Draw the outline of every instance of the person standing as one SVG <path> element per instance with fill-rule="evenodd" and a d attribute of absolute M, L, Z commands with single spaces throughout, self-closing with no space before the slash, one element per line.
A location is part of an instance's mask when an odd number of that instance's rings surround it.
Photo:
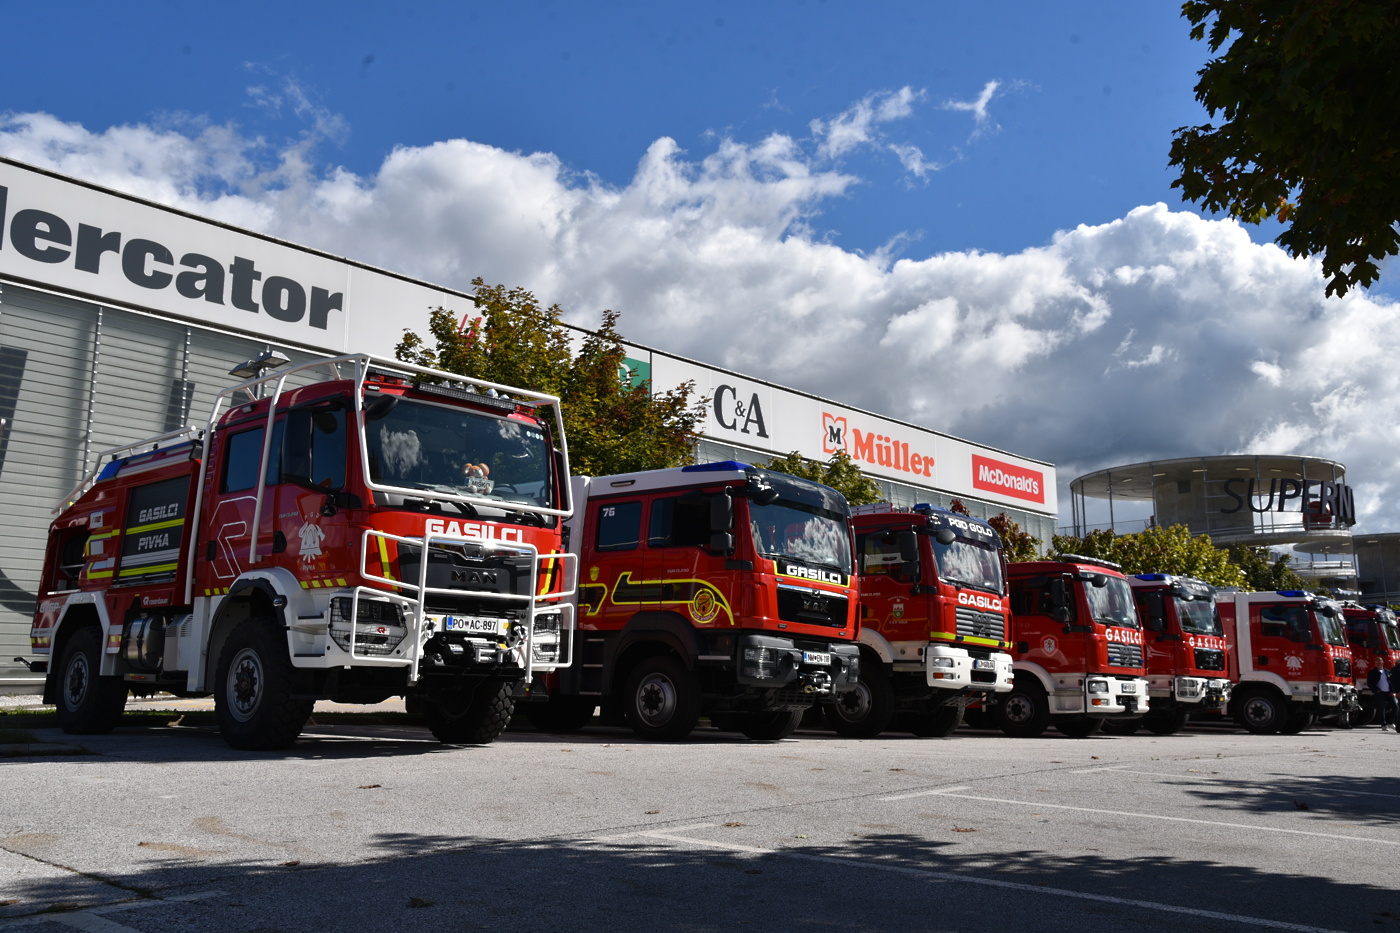
<path fill-rule="evenodd" d="M 1400 663 L 1395 668 L 1389 671 L 1379 664 L 1370 671 L 1367 678 L 1367 685 L 1373 693 L 1380 717 L 1380 727 L 1383 732 L 1388 724 L 1394 726 L 1396 722 L 1395 698 L 1394 694 L 1397 678 L 1400 674 Z"/>

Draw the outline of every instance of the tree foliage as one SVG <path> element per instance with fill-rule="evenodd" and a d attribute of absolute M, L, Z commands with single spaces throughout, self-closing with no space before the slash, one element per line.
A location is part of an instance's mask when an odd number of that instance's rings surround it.
<path fill-rule="evenodd" d="M 760 467 L 823 483 L 841 492 L 851 506 L 870 504 L 881 500 L 882 494 L 878 485 L 862 473 L 859 468 L 844 450 L 839 450 L 825 463 L 805 458 L 795 451 L 782 458 L 771 458 Z"/>
<path fill-rule="evenodd" d="M 1274 216 L 1287 227 L 1275 240 L 1295 256 L 1321 254 L 1328 296 L 1373 283 L 1378 276 L 1378 261 L 1400 250 L 1400 123 L 1394 115 L 1400 94 L 1400 5 L 1392 0 L 1187 0 L 1182 7 L 1194 40 L 1205 40 L 1214 56 L 1198 73 L 1195 96 L 1220 123 L 1176 129 L 1169 161 L 1181 171 L 1174 183 L 1188 199 L 1254 224 Z"/>
<path fill-rule="evenodd" d="M 618 313 L 605 310 L 600 328 L 584 337 L 575 354 L 558 304 L 543 308 L 529 290 L 488 285 L 478 277 L 473 282 L 479 315 L 463 329 L 452 313 L 440 308 L 431 313 L 429 331 L 432 342 L 408 330 L 395 352 L 401 360 L 497 383 L 557 395 L 561 400 L 571 468 L 576 474 L 601 475 L 690 464 L 704 410 L 704 399 L 691 402 L 696 389 L 691 381 L 659 393 L 646 384 L 630 385 L 619 374 L 625 354 L 617 328 Z"/>
<path fill-rule="evenodd" d="M 1148 573 L 1164 573 L 1197 578 L 1216 586 L 1245 587 L 1246 577 L 1224 549 L 1215 546 L 1207 535 L 1192 536 L 1186 524 L 1155 526 L 1138 533 L 1117 535 L 1110 530 L 1092 531 L 1083 537 L 1054 536 L 1051 556 L 1057 558 L 1065 554 L 1075 554 L 1107 560 L 1121 565 L 1125 574 Z"/>
<path fill-rule="evenodd" d="M 1005 557 L 1008 562 L 1024 562 L 1038 559 L 1040 555 L 1040 540 L 1022 529 L 1020 525 L 1003 512 L 986 520 L 999 535 Z M 948 506 L 950 511 L 972 517 L 972 513 L 960 499 L 954 497 Z"/>
<path fill-rule="evenodd" d="M 1229 559 L 1240 570 L 1246 581 L 1243 587 L 1249 591 L 1271 591 L 1283 589 L 1304 589 L 1305 583 L 1289 566 L 1291 558 L 1286 554 L 1274 554 L 1266 547 L 1235 545 L 1229 549 Z"/>

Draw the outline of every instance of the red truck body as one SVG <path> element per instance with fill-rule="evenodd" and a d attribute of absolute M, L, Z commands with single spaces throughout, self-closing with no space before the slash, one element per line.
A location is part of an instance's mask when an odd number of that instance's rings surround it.
<path fill-rule="evenodd" d="M 1144 636 L 1144 656 L 1149 698 L 1148 709 L 1140 721 L 1127 721 L 1122 729 L 1111 723 L 1111 732 L 1131 732 L 1139 722 L 1155 734 L 1172 734 L 1184 727 L 1192 714 L 1219 714 L 1225 712 L 1231 692 L 1226 659 L 1227 648 L 1215 602 L 1215 588 L 1205 582 L 1187 577 L 1154 573 L 1129 576 Z"/>
<path fill-rule="evenodd" d="M 705 714 L 717 725 L 767 740 L 788 735 L 817 700 L 854 688 L 859 673 L 857 595 L 852 568 L 850 510 L 841 494 L 821 484 L 728 461 L 697 466 L 572 480 L 578 511 L 569 524 L 571 546 L 581 559 L 578 592 L 578 664 L 548 679 L 550 702 L 524 708 L 534 725 L 547 731 L 573 731 L 587 724 L 600 703 L 606 713 L 620 713 L 641 738 L 673 740 L 687 735 Z"/>
<path fill-rule="evenodd" d="M 115 723 L 129 690 L 212 695 L 224 739 L 239 748 L 276 748 L 295 740 L 316 698 L 373 703 L 398 694 L 422 699 L 430 727 L 443 741 L 489 741 L 506 725 L 515 695 L 523 695 L 534 674 L 568 663 L 572 563 L 561 551 L 563 520 L 570 515 L 557 399 L 356 354 L 265 372 L 279 361 L 257 359 L 233 371 L 251 378 L 220 393 L 206 425 L 105 452 L 52 524 L 31 640 L 34 653 L 51 656 L 44 692 L 69 732 L 105 731 Z M 552 420 L 535 411 L 540 403 L 555 405 Z"/>
<path fill-rule="evenodd" d="M 1341 606 L 1335 601 L 1297 590 L 1220 594 L 1217 601 L 1227 645 L 1229 675 L 1235 684 L 1229 710 L 1239 724 L 1255 734 L 1293 734 L 1309 727 L 1319 717 L 1340 714 L 1345 718 L 1358 708 L 1351 653 L 1346 643 Z"/>
<path fill-rule="evenodd" d="M 1037 737 L 1051 724 L 1067 736 L 1087 736 L 1100 730 L 1107 717 L 1138 714 L 1147 707 L 1147 684 L 1143 662 L 1143 635 L 1128 582 L 1115 565 L 1075 555 L 1064 555 L 1063 560 L 1012 563 L 1008 567 L 1012 621 L 1013 690 L 998 697 L 992 712 L 995 722 L 1010 736 Z"/>
<path fill-rule="evenodd" d="M 1012 659 L 1009 653 L 1005 565 L 998 532 L 983 520 L 926 505 L 903 509 L 884 503 L 854 508 L 860 593 L 861 686 L 825 704 L 826 723 L 840 734 L 865 738 L 890 729 L 910 731 L 921 736 L 944 736 L 960 726 L 968 700 L 1012 689 Z"/>
<path fill-rule="evenodd" d="M 1377 716 L 1377 697 L 1367 684 L 1371 670 L 1379 668 L 1392 672 L 1400 661 L 1400 634 L 1395 613 L 1384 606 L 1343 603 L 1345 633 L 1353 658 L 1353 679 L 1359 695 L 1360 708 L 1354 718 L 1356 724 L 1362 725 L 1371 723 Z"/>

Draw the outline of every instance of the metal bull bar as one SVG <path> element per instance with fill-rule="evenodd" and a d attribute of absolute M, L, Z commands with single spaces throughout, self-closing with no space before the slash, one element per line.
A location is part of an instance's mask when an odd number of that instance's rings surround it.
<path fill-rule="evenodd" d="M 542 670 L 555 670 L 572 665 L 576 609 L 574 600 L 578 577 L 578 555 L 562 552 L 541 553 L 531 544 L 437 534 L 409 537 L 366 528 L 361 541 L 360 575 L 366 580 L 414 593 L 412 597 L 370 590 L 402 604 L 409 610 L 406 639 L 410 645 L 406 662 L 410 665 L 409 684 L 417 683 L 426 635 L 426 600 L 431 595 L 463 596 L 523 605 L 524 609 L 524 637 L 513 644 L 510 650 L 519 657 L 527 684 L 535 672 L 535 618 L 542 610 L 558 608 L 559 614 L 559 653 L 555 661 L 539 665 Z M 438 543 L 458 546 L 467 543 L 495 552 L 530 557 L 531 595 L 445 588 L 427 586 L 428 551 Z M 422 552 L 417 583 L 371 573 L 368 564 L 373 552 L 387 574 L 389 564 L 385 544 L 391 541 L 402 547 L 420 548 Z M 562 590 L 543 594 L 538 592 L 543 564 L 550 564 L 564 575 Z M 359 593 L 357 588 L 352 606 L 350 651 L 352 658 L 359 658 L 355 651 Z M 371 552 L 371 538 L 378 539 Z"/>

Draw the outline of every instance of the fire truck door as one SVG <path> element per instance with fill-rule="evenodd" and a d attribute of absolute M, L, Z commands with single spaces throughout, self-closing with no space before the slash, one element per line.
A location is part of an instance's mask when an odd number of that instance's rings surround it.
<path fill-rule="evenodd" d="M 696 626 L 728 625 L 733 623 L 732 607 L 726 593 L 734 592 L 724 568 L 724 557 L 711 554 L 708 549 L 712 533 L 710 495 L 689 493 L 677 496 L 661 496 L 652 500 L 648 524 L 646 570 L 659 608 L 677 613 Z"/>
<path fill-rule="evenodd" d="M 877 529 L 857 537 L 857 551 L 859 556 L 861 625 L 871 627 L 891 641 L 923 640 L 927 635 L 923 628 L 929 620 L 925 607 L 928 601 L 912 595 L 914 586 L 926 574 L 908 574 L 898 538 L 899 532 L 893 529 Z M 926 554 L 920 566 L 928 566 Z"/>
<path fill-rule="evenodd" d="M 604 499 L 588 501 L 584 533 L 586 540 L 579 543 L 578 548 L 583 558 L 580 571 L 579 598 L 579 624 L 581 629 L 619 631 L 636 612 L 647 607 L 642 585 L 645 575 L 642 535 L 644 504 L 640 499 Z"/>
<path fill-rule="evenodd" d="M 1311 662 L 1307 648 L 1312 639 L 1312 628 L 1307 607 L 1296 604 L 1257 604 L 1250 607 L 1254 663 L 1260 670 L 1267 670 L 1292 680 L 1305 679 L 1305 674 Z"/>
<path fill-rule="evenodd" d="M 257 499 L 260 460 L 263 448 L 265 425 L 259 424 L 241 429 L 232 429 L 222 437 L 217 462 L 213 464 L 206 510 L 209 519 L 204 531 L 203 556 L 211 578 L 206 585 L 215 589 L 227 586 L 241 574 L 255 566 L 250 557 L 251 531 Z M 263 507 L 259 554 L 267 554 L 270 548 L 275 502 L 270 496 Z"/>

